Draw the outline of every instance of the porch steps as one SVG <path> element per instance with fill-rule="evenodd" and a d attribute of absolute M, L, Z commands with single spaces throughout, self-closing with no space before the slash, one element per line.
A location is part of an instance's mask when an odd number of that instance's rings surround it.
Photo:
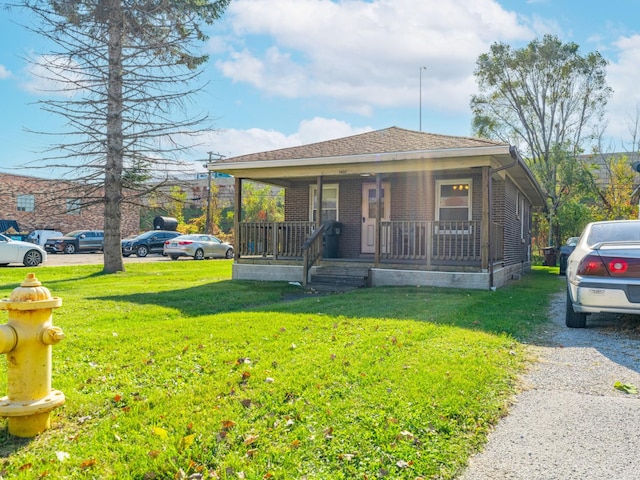
<path fill-rule="evenodd" d="M 368 284 L 368 268 L 364 267 L 326 266 L 318 266 L 310 277 L 310 287 L 316 290 L 327 291 L 346 291 L 357 288 L 366 287 Z"/>

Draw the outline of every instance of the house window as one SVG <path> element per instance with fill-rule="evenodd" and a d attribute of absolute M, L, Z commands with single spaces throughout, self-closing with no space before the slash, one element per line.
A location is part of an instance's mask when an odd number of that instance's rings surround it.
<path fill-rule="evenodd" d="M 66 213 L 70 215 L 80 215 L 81 211 L 81 204 L 80 199 L 66 199 Z"/>
<path fill-rule="evenodd" d="M 468 221 L 472 219 L 471 200 L 471 180 L 463 179 L 465 180 L 443 180 L 437 181 L 436 186 L 437 197 L 436 202 L 436 220 L 442 222 Z"/>
<path fill-rule="evenodd" d="M 524 199 L 521 195 L 520 198 L 520 207 L 519 211 L 520 215 L 521 239 L 523 242 L 525 239 L 525 220 L 528 219 L 528 212 L 526 212 L 525 207 L 525 203 Z"/>
<path fill-rule="evenodd" d="M 35 199 L 34 195 L 18 195 L 16 201 L 17 211 L 26 212 L 33 212 L 35 209 Z"/>
<path fill-rule="evenodd" d="M 332 220 L 338 220 L 338 208 L 339 188 L 338 184 L 327 184 L 322 186 L 322 217 L 323 221 Z M 309 203 L 310 207 L 310 221 L 315 222 L 317 217 L 317 198 L 316 194 L 317 190 L 317 185 L 310 185 L 310 199 Z"/>

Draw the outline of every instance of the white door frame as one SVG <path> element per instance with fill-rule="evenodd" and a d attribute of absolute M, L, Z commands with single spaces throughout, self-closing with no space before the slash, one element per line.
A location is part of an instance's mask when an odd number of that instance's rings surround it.
<path fill-rule="evenodd" d="M 371 208 L 372 205 L 377 205 L 377 188 L 376 183 L 371 183 L 367 182 L 362 184 L 362 204 L 361 253 L 366 254 L 371 254 L 375 253 L 375 237 L 376 221 L 375 208 Z M 381 184 L 383 203 L 383 214 L 381 221 L 390 221 L 390 182 L 382 182 Z M 381 251 L 385 253 L 386 247 L 386 241 L 381 246 Z"/>

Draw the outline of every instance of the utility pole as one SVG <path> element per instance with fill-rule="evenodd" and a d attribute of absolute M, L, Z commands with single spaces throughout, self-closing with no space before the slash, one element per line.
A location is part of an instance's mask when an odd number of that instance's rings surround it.
<path fill-rule="evenodd" d="M 419 131 L 422 132 L 422 70 L 426 70 L 428 68 L 425 66 L 421 66 L 419 69 Z"/>

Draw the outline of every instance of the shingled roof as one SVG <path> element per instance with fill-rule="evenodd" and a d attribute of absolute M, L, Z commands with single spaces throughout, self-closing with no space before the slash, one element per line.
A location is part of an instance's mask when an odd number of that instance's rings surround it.
<path fill-rule="evenodd" d="M 440 150 L 482 147 L 503 146 L 508 144 L 477 138 L 442 135 L 409 130 L 393 126 L 389 128 L 311 144 L 239 156 L 226 159 L 223 162 L 249 162 L 275 160 L 285 160 L 309 158 L 336 157 L 369 154 L 430 150 Z"/>

